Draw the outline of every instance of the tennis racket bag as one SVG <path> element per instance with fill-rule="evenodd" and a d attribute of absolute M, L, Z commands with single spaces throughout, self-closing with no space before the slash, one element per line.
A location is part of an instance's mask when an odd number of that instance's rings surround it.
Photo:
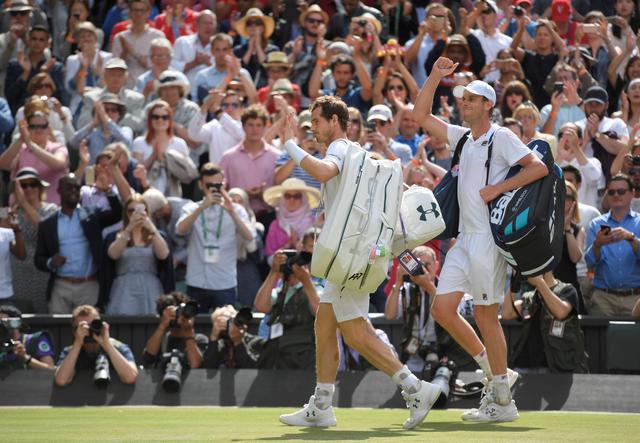
<path fill-rule="evenodd" d="M 561 258 L 563 246 L 564 212 L 564 205 L 566 190 L 562 170 L 555 164 L 549 144 L 541 140 L 533 140 L 527 145 L 545 164 L 549 171 L 548 175 L 534 182 L 501 195 L 490 203 L 490 221 L 493 237 L 500 251 L 510 265 L 524 276 L 529 277 L 539 275 L 555 268 Z M 509 170 L 506 178 L 512 177 L 522 169 L 517 165 Z"/>
<path fill-rule="evenodd" d="M 433 193 L 430 189 L 421 186 L 413 185 L 402 194 L 402 200 L 399 217 L 396 224 L 392 248 L 393 255 L 397 256 L 406 249 L 410 250 L 429 241 L 439 235 L 445 228 L 445 224 L 440 207 Z"/>
<path fill-rule="evenodd" d="M 403 180 L 401 165 L 399 160 L 374 160 L 367 151 L 358 146 L 351 146 L 348 151 L 343 166 L 337 193 L 333 198 L 332 212 L 328 216 L 315 244 L 311 265 L 311 273 L 317 277 L 324 278 L 341 287 L 370 293 L 375 291 L 386 277 L 391 256 L 393 238 L 396 224 L 399 214 Z"/>

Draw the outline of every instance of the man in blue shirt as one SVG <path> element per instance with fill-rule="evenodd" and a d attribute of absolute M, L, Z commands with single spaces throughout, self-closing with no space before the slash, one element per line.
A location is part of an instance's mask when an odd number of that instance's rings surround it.
<path fill-rule="evenodd" d="M 39 270 L 50 273 L 47 291 L 50 314 L 68 314 L 77 306 L 87 304 L 95 305 L 98 301 L 99 289 L 98 281 L 99 273 L 99 265 L 102 255 L 102 229 L 121 220 L 122 206 L 119 199 L 109 191 L 107 195 L 110 207 L 106 210 L 100 209 L 90 211 L 79 205 L 81 187 L 79 181 L 72 173 L 60 179 L 58 187 L 61 203 L 61 209 L 39 223 L 36 251 L 34 259 L 35 265 Z"/>
<path fill-rule="evenodd" d="M 585 258 L 588 266 L 596 269 L 593 281 L 594 289 L 590 313 L 594 315 L 615 316 L 630 316 L 635 303 L 640 299 L 640 260 L 638 235 L 640 235 L 640 214 L 631 210 L 631 202 L 634 195 L 632 182 L 628 176 L 619 174 L 612 178 L 607 188 L 607 197 L 611 208 L 609 212 L 592 220 L 588 228 L 587 247 Z"/>
<path fill-rule="evenodd" d="M 324 67 L 328 61 L 319 58 L 313 71 L 309 81 L 309 97 L 313 100 L 322 95 L 333 95 L 339 97 L 349 106 L 357 108 L 364 116 L 371 106 L 372 90 L 372 81 L 359 51 L 354 49 L 352 57 L 344 54 L 340 54 L 331 61 L 330 67 L 331 73 L 335 80 L 336 88 L 329 90 L 321 90 L 321 78 Z M 354 76 L 358 79 L 359 85 L 356 84 Z"/>

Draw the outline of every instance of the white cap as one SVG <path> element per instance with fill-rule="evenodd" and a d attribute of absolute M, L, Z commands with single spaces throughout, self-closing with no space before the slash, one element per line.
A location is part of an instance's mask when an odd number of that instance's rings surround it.
<path fill-rule="evenodd" d="M 497 14 L 499 10 L 495 1 L 493 0 L 483 0 L 484 2 L 488 4 L 493 11 L 493 12 Z"/>
<path fill-rule="evenodd" d="M 458 98 L 462 98 L 465 90 L 472 94 L 477 95 L 484 97 L 488 100 L 495 106 L 496 102 L 496 94 L 494 89 L 487 83 L 483 81 L 479 80 L 474 80 L 465 86 L 459 85 L 453 89 L 453 93 L 454 97 Z"/>
<path fill-rule="evenodd" d="M 367 116 L 367 122 L 374 120 L 381 120 L 386 122 L 392 119 L 392 111 L 388 106 L 381 104 L 371 107 Z"/>

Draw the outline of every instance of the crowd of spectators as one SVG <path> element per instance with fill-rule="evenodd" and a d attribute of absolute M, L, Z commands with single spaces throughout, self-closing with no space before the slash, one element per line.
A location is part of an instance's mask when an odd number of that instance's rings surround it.
<path fill-rule="evenodd" d="M 558 322 L 577 315 L 640 316 L 640 136 L 640 7 L 634 0 L 463 0 L 459 1 L 349 0 L 335 1 L 234 0 L 213 2 L 206 0 L 5 0 L 0 21 L 0 275 L 0 304 L 16 306 L 24 313 L 74 314 L 76 344 L 63 352 L 60 361 L 103 347 L 125 382 L 135 378 L 130 351 L 110 342 L 108 330 L 89 345 L 83 343 L 89 323 L 101 315 L 160 315 L 159 332 L 150 339 L 144 355 L 145 365 L 157 364 L 161 340 L 180 302 L 196 300 L 200 313 L 212 313 L 212 343 L 226 327 L 227 348 L 242 346 L 246 365 L 257 365 L 260 351 L 271 357 L 271 367 L 314 367 L 308 343 L 323 282 L 310 276 L 307 265 L 290 264 L 291 250 L 313 252 L 313 235 L 322 224 L 320 185 L 282 150 L 285 116 L 293 110 L 297 115 L 297 144 L 316 157 L 323 157 L 327 147 L 315 141 L 308 105 L 320 95 L 339 95 L 350 108 L 348 137 L 379 158 L 401 160 L 406 184 L 433 188 L 451 165 L 451 147 L 421 129 L 412 106 L 436 59 L 442 55 L 458 63 L 455 72 L 441 80 L 432 110 L 446 121 L 464 126 L 452 88 L 482 78 L 498 93 L 491 121 L 509 128 L 525 143 L 537 138 L 548 141 L 566 180 L 565 246 L 560 266 L 544 280 L 562 290 L 538 291 L 547 312 Z M 207 337 L 197 337 L 188 321 L 169 331 L 194 367 L 225 364 L 226 347 L 206 347 Z M 393 265 L 388 280 L 371 298 L 371 309 L 396 319 L 405 315 L 400 289 L 409 279 Z M 432 296 L 449 243 L 433 241 L 420 252 L 427 277 L 415 282 L 423 295 Z M 257 337 L 229 322 L 243 305 L 267 314 Z M 511 293 L 504 306 L 505 317 L 526 319 L 520 297 L 527 290 Z M 65 385 L 73 373 L 63 362 L 55 379 Z M 53 367 L 53 358 L 46 351 L 36 366 Z M 29 365 L 33 363 L 23 348 L 14 353 Z M 279 338 L 278 344 L 261 343 L 260 339 Z M 431 319 L 429 340 L 435 340 Z"/>

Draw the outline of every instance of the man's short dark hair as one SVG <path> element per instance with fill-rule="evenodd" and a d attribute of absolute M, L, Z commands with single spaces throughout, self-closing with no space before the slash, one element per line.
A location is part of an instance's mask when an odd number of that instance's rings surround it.
<path fill-rule="evenodd" d="M 161 295 L 156 301 L 156 310 L 158 315 L 162 316 L 163 311 L 169 306 L 174 306 L 182 304 L 187 302 L 191 300 L 189 296 L 184 293 L 177 291 L 170 292 L 172 293 Z"/>
<path fill-rule="evenodd" d="M 29 31 L 29 36 L 30 36 L 35 32 L 42 32 L 46 34 L 50 39 L 51 37 L 50 31 L 47 28 L 42 25 L 34 25 Z"/>
<path fill-rule="evenodd" d="M 571 165 L 567 165 L 562 168 L 563 173 L 571 173 L 575 175 L 576 176 L 576 180 L 578 183 L 582 183 L 582 175 L 578 168 L 575 167 Z"/>
<path fill-rule="evenodd" d="M 346 131 L 349 119 L 349 113 L 347 105 L 341 98 L 334 96 L 321 96 L 314 101 L 310 109 L 311 113 L 318 107 L 321 111 L 321 116 L 329 121 L 333 115 L 337 115 L 340 126 L 343 131 Z"/>
<path fill-rule="evenodd" d="M 241 123 L 244 125 L 248 120 L 253 119 L 258 119 L 262 120 L 263 124 L 266 125 L 268 121 L 269 117 L 268 112 L 264 106 L 260 104 L 255 104 L 250 106 L 244 110 L 241 116 Z"/>
<path fill-rule="evenodd" d="M 356 69 L 355 64 L 352 57 L 348 55 L 344 54 L 338 54 L 332 61 L 330 65 L 330 69 L 332 73 L 338 65 L 345 64 L 349 65 L 352 73 L 355 73 Z"/>
<path fill-rule="evenodd" d="M 628 189 L 633 192 L 634 188 L 633 182 L 631 179 L 628 175 L 621 173 L 619 173 L 614 176 L 610 179 L 609 185 L 615 181 L 624 182 L 628 184 Z"/>
<path fill-rule="evenodd" d="M 200 179 L 201 179 L 205 176 L 211 176 L 219 174 L 223 174 L 223 172 L 221 168 L 220 168 L 212 162 L 207 162 L 201 166 L 199 171 L 200 175 Z"/>

